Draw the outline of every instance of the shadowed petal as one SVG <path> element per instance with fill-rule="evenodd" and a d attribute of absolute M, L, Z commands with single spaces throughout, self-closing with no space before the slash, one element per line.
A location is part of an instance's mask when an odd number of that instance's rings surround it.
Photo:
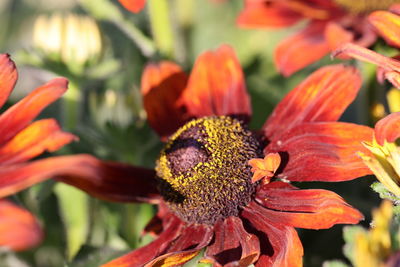
<path fill-rule="evenodd" d="M 270 143 L 265 149 L 264 153 L 278 152 L 280 151 L 284 153 L 283 158 L 286 158 L 286 166 L 284 162 L 282 172 L 278 174 L 278 177 L 287 179 L 291 181 L 342 181 L 349 180 L 372 173 L 357 155 L 358 151 L 369 154 L 369 152 L 362 144 L 363 141 L 370 141 L 374 131 L 368 127 L 349 123 L 335 122 L 302 123 L 279 137 L 281 138 Z"/>
<path fill-rule="evenodd" d="M 0 54 L 0 108 L 2 107 L 7 100 L 11 92 L 12 91 L 17 80 L 18 75 L 14 62 L 9 58 L 11 57 L 7 54 Z"/>
<path fill-rule="evenodd" d="M 263 213 L 276 223 L 284 223 L 295 227 L 313 229 L 324 229 L 329 228 L 336 224 L 354 224 L 359 222 L 364 217 L 361 213 L 349 205 L 338 195 L 330 191 L 313 189 L 307 190 L 303 190 L 293 189 L 292 185 L 285 188 L 274 188 L 274 185 L 269 184 L 264 186 L 257 192 L 256 201 L 266 207 Z"/>
<path fill-rule="evenodd" d="M 85 191 L 94 196 L 105 200 L 125 202 L 137 201 L 152 202 L 157 202 L 158 194 L 154 184 L 154 180 L 155 174 L 153 170 L 144 169 L 120 163 L 102 161 L 88 155 L 77 155 L 75 156 L 63 156 L 50 158 L 26 163 L 14 164 L 0 167 L 0 197 L 2 197 L 13 194 L 30 186 L 56 176 L 60 176 L 59 180 Z"/>
<path fill-rule="evenodd" d="M 278 45 L 275 51 L 274 58 L 278 69 L 284 76 L 288 76 L 309 65 L 317 61 L 329 53 L 329 45 L 325 38 L 324 34 L 326 23 L 318 22 L 310 24 L 303 30 L 287 38 Z M 312 53 L 306 52 L 304 51 L 312 51 Z"/>
<path fill-rule="evenodd" d="M 38 223 L 32 214 L 27 211 L 8 201 L 4 200 L 0 200 L 0 247 L 4 246 L 16 251 L 28 249 L 37 245 L 43 238 L 43 233 Z"/>
<path fill-rule="evenodd" d="M 141 11 L 144 7 L 146 2 L 146 0 L 118 0 L 126 9 L 134 13 L 137 13 Z"/>
<path fill-rule="evenodd" d="M 63 78 L 57 78 L 38 88 L 0 115 L 0 144 L 1 144 L 7 141 L 28 125 L 43 109 L 56 100 L 67 90 L 68 81 Z"/>
<path fill-rule="evenodd" d="M 129 253 L 106 264 L 102 265 L 102 267 L 140 267 L 145 266 L 146 262 L 150 261 L 155 257 L 162 253 L 180 234 L 183 226 L 183 222 L 174 215 L 169 215 L 166 222 L 164 226 L 164 230 L 156 240 L 145 246 L 135 250 Z"/>
<path fill-rule="evenodd" d="M 290 26 L 296 23 L 304 17 L 302 15 L 282 5 L 269 3 L 256 0 L 246 0 L 244 8 L 239 15 L 237 20 L 237 24 L 242 27 L 254 28 L 261 27 L 275 28 L 286 27 Z"/>
<path fill-rule="evenodd" d="M 273 112 L 266 122 L 263 127 L 266 136 L 270 141 L 279 138 L 285 132 L 297 125 L 306 122 L 329 121 L 335 121 L 339 118 L 350 103 L 354 100 L 361 85 L 361 77 L 355 68 L 338 65 L 335 65 L 322 68 L 316 71 L 287 95 L 275 108 Z"/>
<path fill-rule="evenodd" d="M 397 15 L 390 12 L 384 11 L 376 11 L 372 13 L 368 16 L 369 22 L 373 25 L 378 32 L 381 37 L 385 39 L 388 44 L 398 47 L 400 47 L 400 16 Z"/>
<path fill-rule="evenodd" d="M 262 232 L 265 236 L 262 241 L 260 236 L 261 248 L 261 255 L 255 266 L 258 267 L 298 267 L 302 266 L 303 247 L 297 233 L 293 227 L 287 226 L 284 221 L 278 224 L 273 222 L 270 218 L 263 213 L 264 208 L 263 208 L 254 202 L 249 202 L 251 203 L 242 210 L 242 216 L 250 221 L 251 225 L 257 230 Z M 268 243 L 264 243 L 268 241 Z"/>
<path fill-rule="evenodd" d="M 189 112 L 189 114 L 195 117 L 200 117 L 214 115 L 244 115 L 248 117 L 251 115 L 251 108 L 249 95 L 247 93 L 242 70 L 233 50 L 225 44 L 214 52 L 208 51 L 199 56 L 191 73 L 188 84 L 183 96 L 183 101 Z"/>
<path fill-rule="evenodd" d="M 155 266 L 161 266 L 165 267 L 172 266 L 180 266 L 186 262 L 190 260 L 198 254 L 201 250 L 203 248 L 209 244 L 213 236 L 213 232 L 211 227 L 204 225 L 191 225 L 183 229 L 180 236 L 175 240 L 168 249 L 166 254 L 158 257 L 145 265 L 146 267 Z"/>
<path fill-rule="evenodd" d="M 143 98 L 144 107 L 147 113 L 147 119 L 154 130 L 162 137 L 167 137 L 176 131 L 181 126 L 182 126 L 187 118 L 183 105 L 179 105 L 178 100 L 186 86 L 188 77 L 181 69 L 179 66 L 171 62 L 165 62 L 167 61 L 156 64 L 148 64 L 143 72 L 141 84 L 141 90 Z"/>
<path fill-rule="evenodd" d="M 247 233 L 240 218 L 232 216 L 227 218 L 223 221 L 219 221 L 214 227 L 215 235 L 215 242 L 206 249 L 206 256 L 211 258 L 215 265 L 220 266 L 249 266 L 257 260 L 260 254 L 260 247 L 258 238 L 255 235 Z"/>
<path fill-rule="evenodd" d="M 385 141 L 390 142 L 395 142 L 398 137 L 399 139 L 400 135 L 400 112 L 396 112 L 389 115 L 377 122 L 375 126 L 375 137 L 377 141 L 380 145 L 383 145 Z"/>
<path fill-rule="evenodd" d="M 62 131 L 55 120 L 51 119 L 47 119 L 34 122 L 20 132 L 4 145 L 0 147 L 0 164 L 11 164 L 26 161 L 36 156 L 41 154 L 45 151 L 53 152 L 72 141 L 77 139 L 74 135 Z"/>

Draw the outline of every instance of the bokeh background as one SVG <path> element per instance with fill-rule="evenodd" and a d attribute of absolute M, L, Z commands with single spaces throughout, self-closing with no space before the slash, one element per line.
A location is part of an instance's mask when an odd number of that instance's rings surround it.
<path fill-rule="evenodd" d="M 45 110 L 40 117 L 56 117 L 65 130 L 72 132 L 79 136 L 80 140 L 60 150 L 56 154 L 89 153 L 102 159 L 115 160 L 152 168 L 162 145 L 157 136 L 148 125 L 140 94 L 140 82 L 142 71 L 148 61 L 173 60 L 189 72 L 197 56 L 204 51 L 217 48 L 220 44 L 229 44 L 235 49 L 245 74 L 247 87 L 252 98 L 253 115 L 250 128 L 257 129 L 261 126 L 279 100 L 309 74 L 320 66 L 339 62 L 328 57 L 288 78 L 283 77 L 277 72 L 273 62 L 273 51 L 279 40 L 295 31 L 296 27 L 285 30 L 251 30 L 237 28 L 235 20 L 243 5 L 241 0 L 218 1 L 206 0 L 150 0 L 144 11 L 134 14 L 126 10 L 115 0 L 0 0 L 0 53 L 9 53 L 17 65 L 19 72 L 19 81 L 5 109 L 39 85 L 56 76 L 64 76 L 70 80 L 70 89 L 62 99 Z M 45 229 L 46 237 L 41 246 L 26 252 L 14 253 L 5 249 L 0 249 L 0 267 L 37 266 L 43 267 L 64 266 L 97 266 L 150 241 L 151 237 L 142 235 L 143 228 L 155 212 L 154 206 L 144 204 L 126 204 L 108 203 L 92 198 L 76 189 L 53 181 L 48 181 L 15 195 L 11 198 L 34 213 Z M 387 106 L 385 95 L 390 86 L 376 84 L 374 73 L 374 66 L 346 60 L 345 64 L 357 64 L 364 77 L 364 85 L 357 99 L 343 116 L 343 120 L 372 126 L 376 119 L 382 116 Z M 304 266 L 321 266 L 325 260 L 340 259 L 347 261 L 343 255 L 342 225 L 326 230 L 298 230 L 305 249 Z M 369 187 L 376 178 L 366 177 L 343 183 L 302 183 L 297 186 L 305 188 L 325 188 L 335 191 L 364 214 L 365 219 L 361 224 L 368 226 L 372 208 L 379 205 L 379 198 Z M 198 266 L 194 260 L 186 266 Z M 164 17 L 167 4 L 169 17 Z"/>

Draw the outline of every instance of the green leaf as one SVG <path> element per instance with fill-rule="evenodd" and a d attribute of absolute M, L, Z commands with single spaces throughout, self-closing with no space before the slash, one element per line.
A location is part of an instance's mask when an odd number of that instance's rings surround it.
<path fill-rule="evenodd" d="M 81 246 L 85 243 L 87 237 L 89 226 L 88 198 L 86 194 L 79 190 L 75 188 L 65 184 L 60 183 L 55 186 L 55 192 L 59 200 L 59 206 L 65 229 L 67 249 L 66 251 L 67 259 L 70 260 L 74 257 L 79 250 Z"/>
<path fill-rule="evenodd" d="M 350 261 L 354 263 L 353 259 L 354 243 L 355 238 L 356 234 L 361 233 L 359 232 L 364 232 L 366 231 L 363 227 L 359 226 L 345 226 L 343 229 L 343 237 L 346 243 L 343 249 L 344 254 Z"/>
<path fill-rule="evenodd" d="M 383 184 L 379 182 L 376 182 L 371 185 L 371 187 L 372 189 L 379 194 L 380 198 L 390 200 L 396 203 L 400 203 L 400 198 L 396 196 L 388 190 L 387 189 Z"/>

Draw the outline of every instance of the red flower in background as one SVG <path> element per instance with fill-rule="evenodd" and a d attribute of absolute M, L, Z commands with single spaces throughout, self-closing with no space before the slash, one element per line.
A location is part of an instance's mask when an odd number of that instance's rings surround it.
<path fill-rule="evenodd" d="M 281 42 L 275 50 L 275 62 L 279 71 L 285 76 L 289 76 L 295 72 L 317 61 L 344 43 L 351 42 L 359 45 L 365 47 L 372 45 L 376 39 L 376 35 L 365 18 L 371 11 L 379 9 L 388 9 L 390 5 L 398 1 L 390 1 L 367 0 L 357 1 L 335 0 L 245 0 L 245 7 L 238 18 L 238 25 L 250 28 L 281 28 L 291 26 L 302 20 L 307 20 L 307 25 L 303 29 Z"/>
<path fill-rule="evenodd" d="M 214 52 L 206 52 L 199 57 L 189 77 L 176 64 L 169 62 L 149 65 L 144 72 L 142 80 L 142 91 L 150 125 L 165 139 L 169 138 L 156 163 L 156 171 L 114 162 L 104 162 L 87 155 L 64 156 L 57 169 L 48 169 L 48 174 L 58 175 L 59 180 L 82 189 L 95 196 L 103 199 L 122 202 L 137 201 L 157 204 L 159 209 L 157 214 L 145 229 L 158 237 L 153 242 L 105 265 L 108 266 L 173 266 L 182 264 L 192 258 L 205 248 L 205 261 L 213 263 L 217 266 L 246 266 L 253 263 L 257 266 L 302 266 L 303 249 L 295 228 L 322 229 L 340 223 L 356 223 L 363 218 L 361 214 L 332 191 L 313 189 L 299 189 L 288 182 L 313 181 L 326 181 L 333 182 L 350 180 L 371 173 L 354 152 L 359 151 L 368 152 L 359 142 L 372 139 L 372 128 L 349 123 L 336 122 L 346 108 L 355 98 L 361 83 L 359 75 L 352 67 L 334 66 L 319 69 L 281 100 L 258 134 L 246 128 L 251 115 L 250 100 L 239 63 L 231 47 L 223 46 Z M 0 197 L 7 191 L 41 180 L 21 175 L 10 181 L 0 175 Z M 46 159 L 50 166 L 54 159 Z"/>
<path fill-rule="evenodd" d="M 361 60 L 375 64 L 379 66 L 378 75 L 378 81 L 383 82 L 385 78 L 398 88 L 400 88 L 400 65 L 399 56 L 392 58 L 387 57 L 365 48 L 351 43 L 348 43 L 341 46 L 335 51 L 333 53 L 334 56 L 343 55 L 349 56 Z M 368 20 L 373 26 L 376 31 L 388 44 L 397 48 L 400 48 L 400 4 L 391 6 L 390 11 L 375 11 L 368 16 Z"/>
<path fill-rule="evenodd" d="M 73 135 L 62 131 L 54 119 L 44 119 L 33 122 L 32 121 L 45 107 L 59 98 L 67 90 L 67 81 L 62 78 L 57 78 L 33 91 L 23 99 L 5 111 L 0 116 L 0 188 L 4 187 L 2 197 L 12 194 L 32 184 L 23 180 L 13 188 L 5 186 L 21 176 L 28 176 L 36 179 L 43 174 L 39 169 L 45 160 L 28 161 L 46 151 L 54 151 L 75 139 Z M 39 243 L 43 237 L 40 227 L 32 215 L 28 212 L 6 200 L 0 200 L 0 246 L 5 246 L 15 250 L 21 250 L 29 248 Z M 6 54 L 0 54 L 0 107 L 3 106 L 14 87 L 18 75 L 14 64 Z"/>

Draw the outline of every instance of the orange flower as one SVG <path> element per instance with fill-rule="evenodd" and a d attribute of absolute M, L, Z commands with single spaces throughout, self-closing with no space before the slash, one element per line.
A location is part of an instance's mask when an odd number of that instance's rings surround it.
<path fill-rule="evenodd" d="M 391 58 L 381 55 L 373 51 L 357 45 L 348 43 L 341 46 L 335 51 L 333 52 L 333 56 L 346 55 L 357 59 L 375 64 L 379 66 L 378 75 L 378 80 L 382 82 L 385 78 L 398 88 L 400 88 L 400 64 L 399 57 Z M 390 11 L 375 11 L 369 15 L 368 20 L 374 27 L 376 31 L 381 37 L 385 39 L 388 44 L 398 48 L 400 48 L 400 4 L 391 6 Z"/>
<path fill-rule="evenodd" d="M 57 78 L 36 89 L 23 99 L 5 111 L 0 116 L 0 171 L 1 175 L 0 186 L 3 190 L 2 197 L 12 194 L 33 184 L 19 177 L 31 177 L 35 180 L 41 179 L 45 174 L 33 166 L 41 166 L 46 160 L 39 160 L 32 162 L 27 161 L 46 151 L 53 152 L 76 138 L 73 135 L 62 131 L 54 119 L 45 119 L 32 122 L 35 117 L 48 105 L 58 99 L 67 90 L 67 81 L 62 78 Z M 38 223 L 30 213 L 5 200 L 0 200 L 0 246 L 6 246 L 14 250 L 23 250 L 38 244 L 41 240 L 43 235 Z M 14 64 L 7 54 L 0 54 L 0 107 L 4 105 L 17 80 L 17 72 Z M 18 180 L 18 185 L 12 188 L 7 187 L 7 183 L 16 183 Z M 50 167 L 55 168 L 56 164 Z"/>
<path fill-rule="evenodd" d="M 387 9 L 392 4 L 398 2 L 393 0 L 366 0 L 358 1 L 336 0 L 246 0 L 244 9 L 238 17 L 238 25 L 251 28 L 276 28 L 289 27 L 302 20 L 307 20 L 307 25 L 301 31 L 286 39 L 279 44 L 275 51 L 275 62 L 279 71 L 285 76 L 289 76 L 295 72 L 317 61 L 342 44 L 350 42 L 366 47 L 372 45 L 376 39 L 376 35 L 367 21 L 367 16 L 370 11 L 381 9 Z"/>
<path fill-rule="evenodd" d="M 360 76 L 354 68 L 337 65 L 323 68 L 314 73 L 291 92 L 279 103 L 260 131 L 256 133 L 248 129 L 247 124 L 252 113 L 242 71 L 233 50 L 227 46 L 222 46 L 218 50 L 206 52 L 199 57 L 189 77 L 176 64 L 169 62 L 148 65 L 143 74 L 142 91 L 150 124 L 167 142 L 156 163 L 156 171 L 114 162 L 105 162 L 86 155 L 64 157 L 63 165 L 56 170 L 59 180 L 80 188 L 97 197 L 108 200 L 127 202 L 131 201 L 150 202 L 158 205 L 159 211 L 145 229 L 158 237 L 153 242 L 104 265 L 109 266 L 173 266 L 180 265 L 194 257 L 205 247 L 204 262 L 210 262 L 218 266 L 246 266 L 253 263 L 257 266 L 302 266 L 303 248 L 295 228 L 322 229 L 341 223 L 357 223 L 363 216 L 335 193 L 325 190 L 296 188 L 289 182 L 312 181 L 346 181 L 371 173 L 354 151 L 369 152 L 361 144 L 361 140 L 371 140 L 372 128 L 337 121 L 358 92 L 361 82 Z M 271 163 L 256 165 L 269 170 L 267 182 L 251 182 L 253 175 L 249 160 L 262 158 L 270 153 Z M 14 188 L 16 184 L 9 182 L 8 187 Z M 0 176 L 0 184 L 7 180 Z M 4 190 L 0 185 L 0 196 Z"/>

